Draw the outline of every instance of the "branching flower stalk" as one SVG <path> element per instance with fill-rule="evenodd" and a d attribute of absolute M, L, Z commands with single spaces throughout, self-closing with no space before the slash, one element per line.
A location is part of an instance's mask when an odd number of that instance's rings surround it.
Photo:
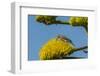
<path fill-rule="evenodd" d="M 55 19 L 58 17 L 56 16 L 45 16 L 39 15 L 41 16 L 36 16 L 36 21 L 42 23 L 46 24 L 46 25 L 59 24 L 70 25 L 76 27 L 74 26 L 79 26 L 84 27 L 87 32 L 88 32 L 88 17 L 83 17 L 71 16 L 69 20 L 70 21 L 63 21 Z"/>

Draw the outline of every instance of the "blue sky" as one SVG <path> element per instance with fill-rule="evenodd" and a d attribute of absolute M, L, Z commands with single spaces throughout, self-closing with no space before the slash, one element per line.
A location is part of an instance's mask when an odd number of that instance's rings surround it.
<path fill-rule="evenodd" d="M 28 60 L 38 60 L 39 58 L 38 54 L 40 49 L 44 43 L 45 43 L 50 39 L 55 37 L 60 34 L 65 36 L 72 40 L 72 42 L 76 45 L 74 46 L 79 47 L 87 45 L 88 40 L 87 35 L 87 34 L 84 29 L 83 27 L 73 27 L 69 25 L 55 24 L 49 26 L 45 26 L 45 24 L 36 22 L 35 17 L 34 15 L 29 15 L 28 18 Z M 79 57 L 87 57 L 87 54 L 82 51 L 79 51 L 74 53 L 70 56 Z M 65 16 L 60 16 L 56 19 L 61 20 L 67 21 L 70 17 L 67 16 L 63 17 Z"/>

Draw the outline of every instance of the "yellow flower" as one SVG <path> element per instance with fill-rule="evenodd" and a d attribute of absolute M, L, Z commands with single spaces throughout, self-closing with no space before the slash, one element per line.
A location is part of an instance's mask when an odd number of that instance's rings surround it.
<path fill-rule="evenodd" d="M 73 26 L 83 26 L 87 27 L 88 25 L 88 17 L 82 17 L 72 16 L 69 21 L 69 23 Z"/>
<path fill-rule="evenodd" d="M 54 23 L 56 21 L 56 17 L 58 16 L 51 16 L 39 15 L 40 16 L 36 16 L 36 21 L 42 23 L 43 23 L 47 25 Z"/>
<path fill-rule="evenodd" d="M 47 60 L 54 59 L 58 59 L 67 55 L 69 55 L 74 48 L 74 47 L 70 42 L 62 40 L 62 39 L 55 37 L 57 38 L 54 38 L 50 40 L 46 43 L 44 44 L 40 50 L 39 54 L 40 60 Z"/>

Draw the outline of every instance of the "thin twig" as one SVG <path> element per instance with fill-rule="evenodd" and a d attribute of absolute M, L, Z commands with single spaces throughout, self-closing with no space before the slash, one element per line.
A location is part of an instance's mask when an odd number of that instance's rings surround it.
<path fill-rule="evenodd" d="M 84 49 L 87 49 L 89 47 L 87 46 L 82 46 L 84 47 L 77 48 L 72 51 L 76 51 L 74 52 L 82 50 Z"/>
<path fill-rule="evenodd" d="M 69 25 L 70 23 L 66 21 L 56 21 L 53 23 L 58 24 L 65 24 Z"/>

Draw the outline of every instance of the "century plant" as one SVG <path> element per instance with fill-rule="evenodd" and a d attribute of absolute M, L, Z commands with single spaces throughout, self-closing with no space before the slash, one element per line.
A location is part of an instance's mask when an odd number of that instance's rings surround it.
<path fill-rule="evenodd" d="M 86 53 L 88 52 L 83 50 L 89 47 L 88 46 L 84 46 L 77 48 L 76 48 L 70 39 L 64 36 L 60 35 L 59 35 L 56 37 L 51 39 L 42 46 L 39 53 L 39 56 L 41 60 L 45 60 L 56 59 L 63 59 L 63 57 L 69 56 L 73 53 L 77 51 L 82 50 Z M 60 20 L 57 20 L 57 17 L 59 16 L 49 16 L 43 15 L 39 15 L 37 16 L 36 17 L 36 21 L 40 23 L 42 23 L 48 26 L 48 25 L 57 24 L 70 25 L 74 27 L 81 27 L 85 28 L 85 29 L 88 34 L 88 17 L 71 16 L 70 16 L 69 20 L 64 21 Z"/>

